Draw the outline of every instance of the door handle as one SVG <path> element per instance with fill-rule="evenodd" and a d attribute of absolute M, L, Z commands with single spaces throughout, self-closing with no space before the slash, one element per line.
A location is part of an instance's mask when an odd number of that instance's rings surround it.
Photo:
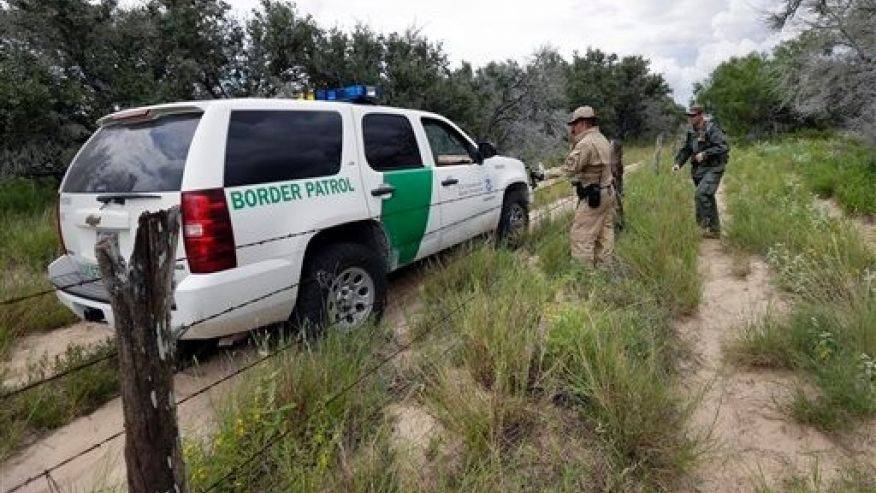
<path fill-rule="evenodd" d="M 391 194 L 395 191 L 395 187 L 387 184 L 382 184 L 376 188 L 371 190 L 371 195 L 377 197 Z"/>
<path fill-rule="evenodd" d="M 459 183 L 459 180 L 451 177 L 446 179 L 441 182 L 442 186 L 446 186 L 444 187 L 455 185 Z"/>

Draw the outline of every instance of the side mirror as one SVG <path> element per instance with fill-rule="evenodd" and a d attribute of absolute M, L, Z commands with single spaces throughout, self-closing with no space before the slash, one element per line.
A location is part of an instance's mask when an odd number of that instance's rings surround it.
<path fill-rule="evenodd" d="M 540 181 L 544 181 L 546 177 L 546 170 L 540 161 L 530 172 L 531 177 L 535 180 Z"/>
<path fill-rule="evenodd" d="M 498 155 L 496 148 L 491 143 L 487 142 L 478 143 L 478 149 L 483 159 L 487 159 Z"/>

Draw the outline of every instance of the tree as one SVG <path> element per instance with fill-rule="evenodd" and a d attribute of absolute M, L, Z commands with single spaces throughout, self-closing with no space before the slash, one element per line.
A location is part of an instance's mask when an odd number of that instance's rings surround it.
<path fill-rule="evenodd" d="M 312 75 L 318 72 L 323 33 L 311 16 L 299 14 L 294 4 L 269 0 L 262 0 L 261 10 L 254 10 L 252 19 L 247 24 L 249 44 L 246 54 L 247 76 L 245 77 L 246 87 L 245 95 L 272 96 L 282 95 L 288 97 L 307 88 L 311 83 Z M 345 50 L 345 43 L 340 49 L 341 61 Z"/>
<path fill-rule="evenodd" d="M 695 99 L 716 117 L 725 130 L 734 135 L 755 137 L 786 128 L 794 119 L 782 101 L 778 85 L 778 79 L 770 60 L 764 54 L 752 53 L 743 57 L 734 57 L 722 63 L 716 68 L 705 82 L 695 85 L 694 90 Z"/>
<path fill-rule="evenodd" d="M 780 11 L 771 16 L 773 27 L 778 29 L 795 19 L 805 27 L 805 31 L 799 39 L 784 46 L 779 53 L 784 63 L 781 87 L 793 108 L 804 116 L 817 119 L 835 120 L 860 133 L 872 143 L 876 145 L 876 26 L 876 0 L 787 0 Z"/>
<path fill-rule="evenodd" d="M 623 138 L 635 138 L 658 133 L 666 128 L 658 128 L 655 122 L 676 122 L 681 113 L 677 107 L 671 104 L 671 91 L 661 74 L 650 73 L 650 62 L 641 56 L 628 56 L 621 59 L 616 54 L 610 54 L 589 48 L 583 56 L 575 53 L 569 69 L 567 93 L 570 105 L 569 110 L 581 105 L 593 105 L 600 117 L 600 126 L 607 135 Z M 667 113 L 654 114 L 665 110 Z"/>

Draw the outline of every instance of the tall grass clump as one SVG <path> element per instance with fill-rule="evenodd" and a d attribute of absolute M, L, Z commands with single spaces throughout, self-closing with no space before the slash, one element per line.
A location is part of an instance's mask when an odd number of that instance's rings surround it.
<path fill-rule="evenodd" d="M 623 232 L 616 243 L 616 252 L 622 266 L 628 270 L 627 275 L 653 296 L 659 305 L 678 315 L 693 312 L 700 302 L 702 281 L 697 268 L 700 234 L 693 217 L 693 190 L 687 178 L 677 174 L 661 173 L 655 174 L 648 170 L 643 170 L 628 177 L 625 193 L 625 207 L 628 211 Z"/>
<path fill-rule="evenodd" d="M 664 342 L 661 330 L 647 324 L 648 320 L 635 311 L 595 311 L 590 307 L 568 306 L 554 316 L 547 338 L 547 357 L 558 375 L 560 395 L 581 417 L 599 439 L 599 450 L 608 459 L 605 466 L 608 470 L 599 481 L 606 490 L 636 489 L 645 485 L 664 490 L 671 489 L 682 472 L 691 466 L 698 454 L 698 443 L 687 433 L 687 423 L 693 403 L 679 395 L 671 368 L 667 366 L 662 354 Z"/>
<path fill-rule="evenodd" d="M 876 254 L 847 221 L 831 219 L 813 206 L 814 196 L 798 181 L 793 153 L 815 146 L 829 146 L 822 141 L 804 142 L 797 149 L 780 144 L 760 144 L 743 150 L 735 162 L 734 179 L 728 182 L 728 204 L 733 220 L 728 230 L 730 243 L 738 248 L 762 254 L 776 274 L 777 284 L 792 296 L 794 304 L 788 316 L 771 315 L 748 328 L 727 348 L 730 358 L 740 364 L 797 371 L 806 377 L 806 383 L 794 392 L 786 408 L 799 420 L 826 430 L 849 428 L 855 419 L 876 416 L 876 365 L 873 360 L 876 349 L 876 289 L 873 281 L 876 270 Z"/>
<path fill-rule="evenodd" d="M 251 372 L 219 408 L 215 430 L 208 436 L 196 437 L 186 441 L 183 448 L 193 491 L 201 491 L 219 481 L 216 491 L 393 491 L 396 481 L 387 462 L 391 457 L 386 448 L 386 430 L 381 424 L 381 407 L 388 399 L 388 375 L 382 373 L 367 379 L 333 400 L 337 392 L 360 377 L 365 369 L 373 366 L 380 359 L 379 349 L 387 340 L 386 331 L 379 327 L 369 327 L 349 333 L 331 332 L 317 340 L 309 340 L 281 353 L 269 363 Z"/>
<path fill-rule="evenodd" d="M 55 228 L 55 203 L 57 199 L 57 184 L 51 181 L 13 180 L 0 184 L 0 236 L 0 261 L 3 271 L 0 281 L 0 299 L 8 299 L 52 287 L 46 278 L 45 268 L 58 254 L 60 249 Z M 0 307 L 0 359 L 4 358 L 16 337 L 29 332 L 46 330 L 65 325 L 75 319 L 51 294 L 40 297 Z"/>
<path fill-rule="evenodd" d="M 617 242 L 617 264 L 597 271 L 581 265 L 570 257 L 568 231 L 571 213 L 542 221 L 528 236 L 520 253 L 476 248 L 434 276 L 425 288 L 424 310 L 441 310 L 473 295 L 474 301 L 447 325 L 448 356 L 442 363 L 425 365 L 426 383 L 422 399 L 453 437 L 460 459 L 441 470 L 442 489 L 457 490 L 472 488 L 489 491 L 547 489 L 566 491 L 618 489 L 670 489 L 697 458 L 699 447 L 686 428 L 692 401 L 676 391 L 673 354 L 679 349 L 670 323 L 674 314 L 690 311 L 698 304 L 700 284 L 696 264 L 699 235 L 689 210 L 672 201 L 690 202 L 688 184 L 677 177 L 647 172 L 630 176 L 627 200 L 630 223 Z M 550 454 L 551 448 L 533 447 L 531 443 L 550 443 L 553 436 L 574 437 L 566 452 L 577 459 L 578 471 L 570 477 L 568 469 L 532 467 L 533 456 Z"/>

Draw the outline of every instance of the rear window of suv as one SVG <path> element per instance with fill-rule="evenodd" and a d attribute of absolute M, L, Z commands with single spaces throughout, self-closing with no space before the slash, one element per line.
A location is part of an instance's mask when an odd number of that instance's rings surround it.
<path fill-rule="evenodd" d="M 111 193 L 179 191 L 186 160 L 194 134 L 201 117 L 201 113 L 164 116 L 147 122 L 124 124 L 113 124 L 102 126 L 88 142 L 71 165 L 62 192 L 77 193 Z"/>
<path fill-rule="evenodd" d="M 231 111 L 225 162 L 225 186 L 236 186 L 292 180 L 337 174 L 340 170 L 342 153 L 342 121 L 339 113 L 332 111 Z"/>

